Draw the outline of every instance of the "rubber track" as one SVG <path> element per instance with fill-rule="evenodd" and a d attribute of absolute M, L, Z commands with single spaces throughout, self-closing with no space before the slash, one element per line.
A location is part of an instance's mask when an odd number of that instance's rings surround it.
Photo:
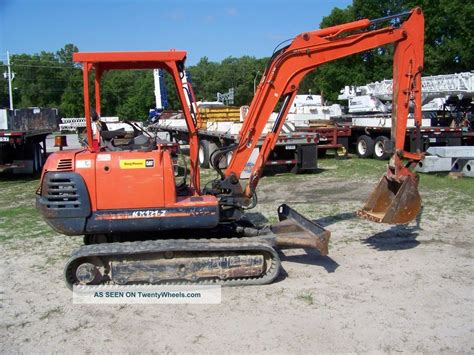
<path fill-rule="evenodd" d="M 64 275 L 67 287 L 72 289 L 73 283 L 73 274 L 74 270 L 71 269 L 74 261 L 80 258 L 91 257 L 109 257 L 114 256 L 121 257 L 133 255 L 156 253 L 160 253 L 168 251 L 197 252 L 205 251 L 223 252 L 256 251 L 265 252 L 270 254 L 272 262 L 271 266 L 265 274 L 259 277 L 238 278 L 226 280 L 217 279 L 210 279 L 194 282 L 186 280 L 181 280 L 174 282 L 164 281 L 157 283 L 161 285 L 200 285 L 215 284 L 225 286 L 261 285 L 270 283 L 279 275 L 281 264 L 278 254 L 268 241 L 262 238 L 253 238 L 206 239 L 155 240 L 151 241 L 105 243 L 99 244 L 85 245 L 73 252 L 64 269 Z M 107 285 L 114 284 L 113 281 L 108 281 Z"/>

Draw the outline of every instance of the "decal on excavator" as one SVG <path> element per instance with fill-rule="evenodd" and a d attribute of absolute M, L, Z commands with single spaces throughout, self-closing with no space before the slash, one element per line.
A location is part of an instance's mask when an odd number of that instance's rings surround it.
<path fill-rule="evenodd" d="M 111 155 L 109 154 L 98 154 L 97 157 L 97 161 L 110 161 L 111 159 Z"/>
<path fill-rule="evenodd" d="M 118 212 L 110 212 L 102 214 L 97 215 L 96 220 L 106 220 L 127 219 L 150 218 L 175 217 L 201 216 L 210 215 L 215 215 L 217 211 L 209 210 L 205 209 L 207 208 L 199 208 L 201 209 L 186 210 L 178 209 L 173 211 L 164 209 L 144 210 L 134 210 Z"/>
<path fill-rule="evenodd" d="M 91 168 L 92 165 L 91 160 L 77 160 L 76 163 L 76 168 Z"/>
<path fill-rule="evenodd" d="M 120 168 L 123 169 L 133 169 L 150 168 L 154 167 L 154 159 L 129 159 L 125 160 L 120 160 Z"/>

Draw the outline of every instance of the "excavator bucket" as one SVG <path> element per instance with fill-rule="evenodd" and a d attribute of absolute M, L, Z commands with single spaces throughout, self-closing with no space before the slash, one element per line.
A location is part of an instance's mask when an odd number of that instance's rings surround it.
<path fill-rule="evenodd" d="M 357 211 L 357 215 L 363 218 L 380 223 L 395 224 L 405 224 L 415 219 L 421 208 L 421 198 L 418 191 L 418 183 L 415 175 L 404 176 L 401 180 L 401 182 L 389 177 L 385 174 L 381 179 L 365 205 L 361 210 Z"/>

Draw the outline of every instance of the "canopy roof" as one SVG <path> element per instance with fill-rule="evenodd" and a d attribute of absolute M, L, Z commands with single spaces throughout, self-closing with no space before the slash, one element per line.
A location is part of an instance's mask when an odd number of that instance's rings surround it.
<path fill-rule="evenodd" d="M 162 67 L 165 62 L 183 62 L 186 58 L 186 51 L 181 51 L 171 50 L 169 51 L 134 52 L 85 52 L 73 53 L 73 59 L 75 62 L 88 63 L 92 64 L 96 68 L 100 68 L 101 70 L 116 69 L 153 69 Z"/>

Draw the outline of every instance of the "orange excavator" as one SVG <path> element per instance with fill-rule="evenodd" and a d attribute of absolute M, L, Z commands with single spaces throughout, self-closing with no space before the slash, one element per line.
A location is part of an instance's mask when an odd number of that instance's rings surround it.
<path fill-rule="evenodd" d="M 278 275 L 281 268 L 278 250 L 284 248 L 313 248 L 326 256 L 330 232 L 285 205 L 278 207 L 279 222 L 269 227 L 257 227 L 246 218 L 245 211 L 257 203 L 256 188 L 266 161 L 276 142 L 300 82 L 308 72 L 329 61 L 389 44 L 394 44 L 392 137 L 385 149 L 391 150 L 392 154 L 387 171 L 365 205 L 357 214 L 372 221 L 397 224 L 407 223 L 416 217 L 421 207 L 417 176 L 411 169 L 421 157 L 421 152 L 411 153 L 404 150 L 405 131 L 410 107 L 414 107 L 414 119 L 418 128 L 421 123 L 421 73 L 423 65 L 424 21 L 421 9 L 416 8 L 409 12 L 375 20 L 366 19 L 300 34 L 289 44 L 274 53 L 258 86 L 236 144 L 218 149 L 212 156 L 213 165 L 220 175 L 208 188 L 200 189 L 197 124 L 199 120 L 191 84 L 186 81 L 185 67 L 186 51 L 88 53 L 74 53 L 74 60 L 83 66 L 84 100 L 87 131 L 87 148 L 80 150 L 61 151 L 51 155 L 45 164 L 37 194 L 37 207 L 48 224 L 55 230 L 66 235 L 84 235 L 85 245 L 74 252 L 65 267 L 64 274 L 67 285 L 124 284 L 214 283 L 226 285 L 270 284 Z M 132 124 L 134 135 L 127 138 L 123 130 L 109 131 L 100 121 L 100 85 L 102 74 L 109 70 L 152 69 L 165 69 L 173 79 L 188 130 L 190 143 L 189 182 L 177 183 L 174 174 L 171 143 L 160 139 Z M 281 108 L 271 130 L 266 136 L 257 159 L 250 163 L 250 157 L 272 112 L 280 102 Z M 95 110 L 90 110 L 89 75 L 94 72 Z M 220 169 L 220 160 L 230 152 L 234 154 L 225 171 Z"/>

